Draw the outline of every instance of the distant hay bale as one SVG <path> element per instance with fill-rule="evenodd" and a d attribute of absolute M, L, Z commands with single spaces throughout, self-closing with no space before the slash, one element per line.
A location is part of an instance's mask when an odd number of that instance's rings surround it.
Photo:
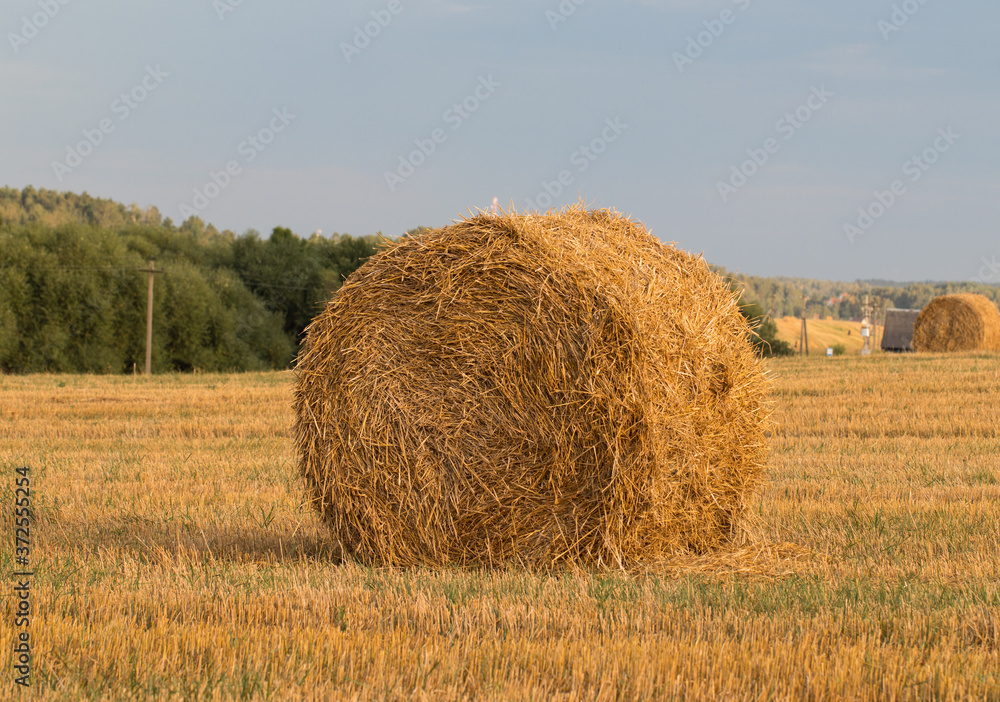
<path fill-rule="evenodd" d="M 546 214 L 484 214 L 398 242 L 375 256 L 351 276 L 309 328 L 296 371 L 296 450 L 311 496 L 345 554 L 379 565 L 501 565 L 509 562 L 544 568 L 566 563 L 615 568 L 648 565 L 679 554 L 708 553 L 744 538 L 751 500 L 761 480 L 766 456 L 767 383 L 733 294 L 703 260 L 661 243 L 640 225 L 612 211 L 574 208 Z"/>
<path fill-rule="evenodd" d="M 917 351 L 940 352 L 984 350 L 982 351 L 1000 351 L 1000 310 L 987 298 L 981 295 L 966 293 L 941 296 L 934 299 L 921 311 L 914 324 L 913 345 Z"/>

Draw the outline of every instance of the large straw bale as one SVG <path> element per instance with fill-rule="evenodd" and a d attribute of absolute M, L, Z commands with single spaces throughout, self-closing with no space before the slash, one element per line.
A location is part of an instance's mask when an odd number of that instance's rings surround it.
<path fill-rule="evenodd" d="M 1000 310 L 986 297 L 978 294 L 964 293 L 940 296 L 934 299 L 921 311 L 914 324 L 913 346 L 918 351 L 942 352 L 983 350 L 988 351 L 1000 351 Z"/>
<path fill-rule="evenodd" d="M 642 567 L 682 554 L 704 554 L 742 539 L 765 461 L 766 379 L 747 339 L 748 328 L 727 285 L 700 259 L 659 241 L 638 224 L 610 210 L 586 211 L 580 206 L 546 214 L 484 214 L 393 244 L 354 273 L 309 328 L 298 364 L 295 396 L 297 449 L 310 494 L 344 553 L 366 562 L 387 565 L 496 565 L 515 563 L 544 568 L 567 563 L 616 568 Z"/>

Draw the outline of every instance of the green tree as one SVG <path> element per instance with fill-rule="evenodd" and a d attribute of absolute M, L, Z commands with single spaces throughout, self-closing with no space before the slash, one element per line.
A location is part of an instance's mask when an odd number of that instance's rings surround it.
<path fill-rule="evenodd" d="M 0 371 L 122 372 L 144 363 L 147 276 L 141 272 L 150 256 L 156 259 L 155 299 L 153 359 L 156 370 L 241 370 L 288 367 L 303 329 L 350 274 L 378 249 L 377 237 L 315 236 L 306 241 L 279 226 L 265 242 L 253 230 L 240 238 L 193 217 L 178 227 L 152 207 L 127 206 L 87 195 L 29 188 L 0 188 Z"/>
<path fill-rule="evenodd" d="M 749 340 L 758 354 L 763 357 L 768 357 L 792 355 L 793 350 L 790 344 L 777 338 L 777 327 L 771 319 L 765 316 L 764 310 L 755 302 L 745 302 L 741 297 L 740 304 L 740 312 L 750 325 L 751 329 Z"/>
<path fill-rule="evenodd" d="M 298 348 L 303 331 L 345 279 L 375 252 L 377 243 L 373 237 L 357 238 L 338 234 L 329 239 L 315 235 L 307 240 L 303 240 L 286 227 L 276 227 L 267 241 L 263 240 L 252 230 L 232 243 L 232 266 L 249 289 L 262 299 L 268 309 L 282 316 L 284 331 Z"/>

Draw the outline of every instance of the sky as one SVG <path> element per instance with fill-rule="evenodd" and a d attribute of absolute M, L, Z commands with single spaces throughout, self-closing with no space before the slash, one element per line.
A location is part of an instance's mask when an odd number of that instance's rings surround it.
<path fill-rule="evenodd" d="M 284 226 L 298 233 L 400 234 L 416 226 L 442 226 L 491 204 L 541 210 L 578 202 L 615 209 L 644 223 L 653 234 L 729 269 L 752 275 L 835 279 L 1000 281 L 1000 41 L 1000 4 L 992 0 L 512 0 L 503 3 L 472 0 L 285 0 L 4 0 L 0 14 L 0 185 L 67 190 L 157 208 L 177 224 L 192 215 L 238 233 Z"/>

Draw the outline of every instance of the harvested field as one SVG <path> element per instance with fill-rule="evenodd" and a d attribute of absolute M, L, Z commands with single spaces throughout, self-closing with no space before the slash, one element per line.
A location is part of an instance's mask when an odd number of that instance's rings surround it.
<path fill-rule="evenodd" d="M 825 356 L 827 347 L 843 345 L 847 354 L 856 354 L 862 349 L 864 341 L 860 334 L 860 323 L 846 320 L 822 319 L 807 319 L 809 339 L 809 355 Z M 801 329 L 801 318 L 788 316 L 774 320 L 778 330 L 777 337 L 782 340 L 788 342 L 797 353 Z"/>
<path fill-rule="evenodd" d="M 305 500 L 292 446 L 291 374 L 196 375 L 143 378 L 68 376 L 0 377 L 2 500 L 11 503 L 14 466 L 31 466 L 37 519 L 33 532 L 34 672 L 32 699 L 589 699 L 1000 700 L 1000 407 L 1000 357 L 984 354 L 775 360 L 776 425 L 766 487 L 754 504 L 767 544 L 789 544 L 729 558 L 689 559 L 664 573 L 600 573 L 579 569 L 535 575 L 520 569 L 378 568 L 333 561 L 328 530 Z M 0 649 L 11 651 L 13 601 L 6 586 L 0 609 Z M 13 569 L 9 508 L 2 509 L 0 561 L 6 574 Z M 9 657 L 4 656 L 0 697 L 14 698 Z"/>

